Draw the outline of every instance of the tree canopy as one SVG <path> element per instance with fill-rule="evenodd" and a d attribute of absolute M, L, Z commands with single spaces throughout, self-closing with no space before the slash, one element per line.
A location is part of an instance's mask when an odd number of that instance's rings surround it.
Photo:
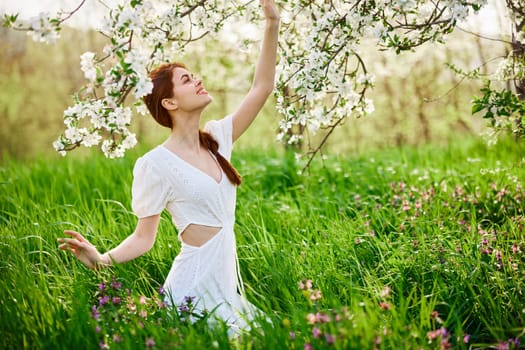
<path fill-rule="evenodd" d="M 428 42 L 442 42 L 471 13 L 479 11 L 486 4 L 486 0 L 449 0 L 437 2 L 422 0 L 289 1 L 284 0 L 279 3 L 281 9 L 280 58 L 275 92 L 278 110 L 282 117 L 278 139 L 289 144 L 300 143 L 305 134 L 326 130 L 325 135 L 317 145 L 309 145 L 310 160 L 317 154 L 332 132 L 348 118 L 359 118 L 374 112 L 374 105 L 367 93 L 374 85 L 374 75 L 361 55 L 364 42 L 372 41 L 379 50 L 411 51 Z M 85 52 L 81 57 L 81 67 L 87 83 L 75 94 L 75 103 L 64 111 L 65 131 L 54 144 L 56 150 L 63 154 L 79 146 L 100 146 L 105 155 L 111 158 L 120 157 L 137 143 L 135 135 L 129 129 L 134 109 L 140 113 L 146 113 L 141 98 L 149 93 L 153 87 L 147 73 L 158 64 L 171 61 L 188 46 L 207 37 L 217 35 L 227 23 L 253 23 L 259 20 L 258 1 L 195 1 L 133 0 L 110 9 L 99 32 L 108 39 L 108 43 L 101 52 Z M 457 73 L 469 78 L 483 78 L 488 82 L 481 91 L 482 95 L 473 101 L 472 113 L 481 112 L 491 123 L 495 131 L 510 130 L 520 137 L 524 135 L 523 118 L 525 110 L 525 46 L 523 40 L 525 29 L 525 7 L 517 0 L 505 0 L 513 23 L 512 37 L 506 38 L 511 48 L 507 57 L 501 60 L 500 69 L 484 76 L 477 70 L 466 72 L 457 69 Z M 86 0 L 82 0 L 74 11 L 55 14 L 43 13 L 28 20 L 21 20 L 17 14 L 4 14 L 4 26 L 27 31 L 35 41 L 52 43 L 59 39 L 61 26 L 84 5 Z"/>

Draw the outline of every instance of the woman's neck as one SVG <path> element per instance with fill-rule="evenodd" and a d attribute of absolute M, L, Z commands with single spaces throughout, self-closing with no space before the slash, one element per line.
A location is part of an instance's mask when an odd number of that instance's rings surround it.
<path fill-rule="evenodd" d="M 190 115 L 185 113 L 186 115 L 178 114 L 174 121 L 174 127 L 165 143 L 165 145 L 173 147 L 173 149 L 183 149 L 187 151 L 194 152 L 200 151 L 201 147 L 199 139 L 199 131 L 200 113 L 197 115 Z"/>

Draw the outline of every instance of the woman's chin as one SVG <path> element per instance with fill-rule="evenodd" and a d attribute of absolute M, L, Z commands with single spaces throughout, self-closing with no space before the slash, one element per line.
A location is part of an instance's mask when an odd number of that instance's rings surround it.
<path fill-rule="evenodd" d="M 207 97 L 206 102 L 204 105 L 204 107 L 208 105 L 213 102 L 213 97 L 211 95 L 207 94 L 206 97 Z"/>

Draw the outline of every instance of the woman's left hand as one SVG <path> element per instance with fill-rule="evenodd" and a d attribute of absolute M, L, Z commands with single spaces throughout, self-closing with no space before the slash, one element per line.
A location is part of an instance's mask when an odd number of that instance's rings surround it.
<path fill-rule="evenodd" d="M 279 21 L 280 15 L 277 7 L 274 0 L 261 0 L 260 2 L 264 12 L 267 21 Z"/>

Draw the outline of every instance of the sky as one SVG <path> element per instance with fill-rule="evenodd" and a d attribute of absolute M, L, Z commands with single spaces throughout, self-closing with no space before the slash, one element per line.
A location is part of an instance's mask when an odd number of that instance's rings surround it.
<path fill-rule="evenodd" d="M 27 19 L 37 15 L 41 12 L 48 12 L 52 14 L 56 13 L 62 9 L 67 12 L 74 10 L 81 2 L 81 0 L 0 0 L 0 13 L 8 13 L 6 14 L 20 13 L 20 18 Z M 105 5 L 113 7 L 124 0 L 86 0 L 86 2 L 76 14 L 72 18 L 67 21 L 67 24 L 73 27 L 91 27 L 95 28 L 100 26 L 105 13 L 108 11 Z"/>
<path fill-rule="evenodd" d="M 81 0 L 0 0 L 0 13 L 19 13 L 21 18 L 27 19 L 42 12 L 56 13 L 61 9 L 68 12 L 72 10 L 80 4 Z M 495 35 L 503 31 L 508 32 L 510 28 L 501 28 L 502 18 L 504 11 L 504 0 L 488 0 L 489 4 L 476 15 L 472 15 L 466 23 L 461 24 L 462 28 L 473 30 L 480 34 L 489 35 Z M 105 12 L 108 11 L 104 4 L 112 7 L 124 0 L 87 0 L 84 5 L 67 23 L 74 27 L 91 27 L 95 28 L 99 27 Z"/>

